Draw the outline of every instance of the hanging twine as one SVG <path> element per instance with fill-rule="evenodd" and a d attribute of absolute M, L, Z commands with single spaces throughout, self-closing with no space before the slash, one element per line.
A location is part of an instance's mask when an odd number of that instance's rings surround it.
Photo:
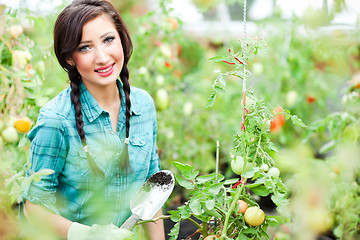
<path fill-rule="evenodd" d="M 244 21 L 244 37 L 242 45 L 243 51 L 243 61 L 246 62 L 246 64 L 243 64 L 244 68 L 243 88 L 242 93 L 242 102 L 244 107 L 244 111 L 242 119 L 241 128 L 241 130 L 245 132 L 245 116 L 247 112 L 247 110 L 245 106 L 246 100 L 246 87 L 247 73 L 247 60 L 245 56 L 246 50 L 246 10 L 247 2 L 248 1 L 244 0 L 243 23 Z"/>

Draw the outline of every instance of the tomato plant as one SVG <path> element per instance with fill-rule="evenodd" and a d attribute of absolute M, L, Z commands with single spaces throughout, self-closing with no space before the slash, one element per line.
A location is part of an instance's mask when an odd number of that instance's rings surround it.
<path fill-rule="evenodd" d="M 262 196 L 267 196 L 271 194 L 271 199 L 276 205 L 281 206 L 287 204 L 288 190 L 277 174 L 274 160 L 272 156 L 278 151 L 270 139 L 270 129 L 264 127 L 264 122 L 273 118 L 277 113 L 272 113 L 264 102 L 256 98 L 254 92 L 248 92 L 252 100 L 251 105 L 253 111 L 247 111 L 246 104 L 242 104 L 244 112 L 240 131 L 235 136 L 235 145 L 231 154 L 231 168 L 234 173 L 241 175 L 241 179 L 227 179 L 223 176 L 214 174 L 201 175 L 192 166 L 173 161 L 174 166 L 180 171 L 181 175 L 176 175 L 176 179 L 180 185 L 189 190 L 189 202 L 175 210 L 169 211 L 172 220 L 176 223 L 170 234 L 172 239 L 176 239 L 179 229 L 179 222 L 186 219 L 194 223 L 203 237 L 213 234 L 219 235 L 221 239 L 254 238 L 259 239 L 263 237 L 269 238 L 266 232 L 267 226 L 273 226 L 281 222 L 282 217 L 265 216 L 264 212 L 258 207 L 258 203 L 252 199 L 250 192 L 255 195 Z M 246 58 L 244 57 L 239 60 L 241 53 L 234 53 L 233 49 L 228 49 L 229 56 L 223 56 L 212 58 L 212 60 L 237 66 L 234 71 L 219 74 L 213 85 L 214 92 L 210 96 L 208 107 L 213 105 L 218 93 L 226 87 L 226 76 L 234 75 L 246 82 L 246 77 L 241 70 Z M 263 42 L 253 40 L 245 43 L 251 49 L 244 53 L 247 57 L 251 53 L 255 53 L 263 46 Z M 282 110 L 283 117 L 290 119 L 296 124 L 304 126 L 301 120 L 288 111 Z M 237 215 L 239 199 L 250 205 L 243 215 Z M 216 218 L 217 225 L 209 227 L 211 218 Z M 191 220 L 190 215 L 200 220 L 201 224 Z M 265 172 L 265 165 L 271 169 L 270 174 Z M 246 99 L 244 89 L 242 99 Z M 252 183 L 246 183 L 248 178 Z"/>

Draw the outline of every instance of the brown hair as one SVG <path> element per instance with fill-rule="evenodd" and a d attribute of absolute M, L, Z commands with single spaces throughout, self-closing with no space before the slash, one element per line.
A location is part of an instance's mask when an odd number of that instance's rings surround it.
<path fill-rule="evenodd" d="M 129 33 L 120 15 L 110 2 L 103 0 L 75 0 L 60 13 L 55 23 L 54 32 L 54 48 L 55 54 L 61 66 L 68 74 L 70 80 L 71 94 L 71 99 L 75 110 L 76 126 L 83 146 L 84 146 L 87 156 L 87 160 L 91 169 L 94 174 L 104 176 L 103 171 L 99 168 L 91 155 L 87 150 L 87 146 L 85 134 L 83 127 L 84 125 L 82 117 L 79 86 L 81 82 L 81 77 L 75 66 L 70 65 L 68 61 L 76 50 L 82 39 L 82 30 L 84 25 L 89 21 L 94 19 L 102 14 L 106 14 L 111 17 L 120 36 L 124 54 L 124 63 L 120 74 L 120 78 L 123 84 L 123 89 L 125 94 L 126 116 L 126 134 L 125 138 L 129 139 L 130 119 L 130 109 L 131 105 L 130 98 L 130 94 L 129 73 L 127 65 L 132 53 L 132 44 Z M 119 163 L 122 166 L 129 167 L 128 144 L 125 144 L 122 156 Z"/>

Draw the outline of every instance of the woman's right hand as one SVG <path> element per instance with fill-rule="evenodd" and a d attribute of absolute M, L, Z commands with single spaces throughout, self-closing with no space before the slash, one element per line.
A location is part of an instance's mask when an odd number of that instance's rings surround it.
<path fill-rule="evenodd" d="M 134 233 L 131 232 L 125 229 L 121 229 L 112 224 L 106 225 L 99 225 L 95 224 L 90 227 L 76 222 L 74 222 L 70 227 L 68 233 L 67 239 L 70 240 L 96 240 L 100 239 L 109 240 L 133 240 Z"/>

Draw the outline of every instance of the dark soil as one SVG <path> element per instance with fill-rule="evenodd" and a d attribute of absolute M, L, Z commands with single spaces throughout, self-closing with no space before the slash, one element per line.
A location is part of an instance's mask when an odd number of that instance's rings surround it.
<path fill-rule="evenodd" d="M 167 173 L 163 172 L 160 171 L 160 172 L 153 174 L 148 180 L 149 182 L 158 186 L 170 186 L 172 184 L 173 180 L 171 175 Z"/>

